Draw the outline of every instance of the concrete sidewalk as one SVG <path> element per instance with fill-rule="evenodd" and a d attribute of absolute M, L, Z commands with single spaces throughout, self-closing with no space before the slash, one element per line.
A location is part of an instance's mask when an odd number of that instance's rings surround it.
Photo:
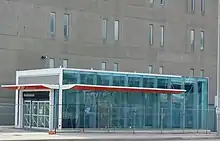
<path fill-rule="evenodd" d="M 140 140 L 148 141 L 159 140 L 168 140 L 205 140 L 220 139 L 220 137 L 217 137 L 216 134 L 129 134 L 123 133 L 119 134 L 109 133 L 59 133 L 55 135 L 48 135 L 47 133 L 37 132 L 31 132 L 27 133 L 23 132 L 25 133 L 0 133 L 0 140 L 12 140 L 17 140 L 40 141 L 45 140 L 43 141 L 56 140 L 68 141 L 75 140 L 73 141 L 82 140 L 80 141 L 93 140 L 104 140 L 108 141 L 112 140 L 119 141 L 125 141 L 131 140 L 129 141 Z"/>

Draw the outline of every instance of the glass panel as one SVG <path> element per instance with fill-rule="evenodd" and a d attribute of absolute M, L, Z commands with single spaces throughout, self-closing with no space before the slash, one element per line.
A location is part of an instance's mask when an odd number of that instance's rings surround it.
<path fill-rule="evenodd" d="M 81 72 L 80 75 L 80 84 L 89 84 L 93 85 L 94 83 L 96 73 L 95 75 L 95 73 Z"/>
<path fill-rule="evenodd" d="M 24 126 L 26 126 L 30 127 L 30 115 L 24 115 Z"/>
<path fill-rule="evenodd" d="M 38 127 L 38 122 L 37 124 L 38 119 L 37 121 L 37 116 L 36 115 L 32 115 L 32 119 L 31 126 L 34 127 Z"/>
<path fill-rule="evenodd" d="M 39 102 L 39 104 L 38 115 L 44 115 L 44 102 Z"/>
<path fill-rule="evenodd" d="M 44 114 L 49 116 L 49 102 L 45 102 L 45 110 L 44 108 L 45 112 L 46 113 Z"/>
<path fill-rule="evenodd" d="M 170 83 L 170 88 L 173 89 L 181 89 L 183 85 L 183 78 L 171 78 Z"/>
<path fill-rule="evenodd" d="M 203 129 L 206 129 L 207 127 L 207 119 L 208 109 L 207 111 L 208 106 L 207 106 L 208 101 L 207 96 L 208 98 L 207 92 L 208 90 L 207 89 L 208 85 L 207 80 L 203 79 L 199 79 L 197 83 L 198 83 L 198 87 L 199 101 L 198 99 L 199 103 L 199 107 L 200 111 L 199 112 L 199 127 Z"/>
<path fill-rule="evenodd" d="M 154 88 L 155 87 L 156 77 L 150 77 L 144 76 L 143 81 L 143 87 L 150 88 Z"/>
<path fill-rule="evenodd" d="M 67 38 L 68 38 L 69 32 L 69 14 L 64 14 L 64 37 Z"/>
<path fill-rule="evenodd" d="M 125 86 L 125 82 L 126 76 L 124 75 L 113 75 L 113 86 Z"/>
<path fill-rule="evenodd" d="M 40 114 L 37 118 L 38 122 L 38 126 L 36 127 L 40 127 L 44 128 L 45 125 L 43 124 L 45 123 L 44 120 L 44 116 L 40 116 Z"/>
<path fill-rule="evenodd" d="M 111 74 L 103 74 L 105 73 L 101 74 L 103 73 L 98 73 L 97 76 L 97 85 L 111 85 L 110 82 L 111 84 L 110 80 L 111 82 L 112 78 Z"/>
<path fill-rule="evenodd" d="M 114 37 L 115 41 L 118 41 L 119 39 L 119 21 L 117 20 L 115 21 L 114 22 Z"/>
<path fill-rule="evenodd" d="M 208 80 L 204 78 L 184 77 L 172 77 L 139 75 L 134 73 L 134 75 L 119 73 L 110 73 L 84 72 L 79 75 L 75 75 L 74 79 L 83 84 L 96 84 L 101 85 L 139 87 L 143 85 L 143 87 L 158 88 L 186 89 L 186 93 L 176 95 L 158 94 L 129 93 L 117 92 L 105 92 L 83 91 L 72 91 L 74 90 L 63 91 L 63 124 L 65 124 L 72 128 L 78 127 L 83 128 L 83 127 L 90 128 L 105 128 L 109 127 L 114 128 L 153 128 L 151 129 L 161 128 L 161 123 L 164 128 L 183 128 L 183 127 L 191 129 L 202 128 L 206 125 L 207 108 L 208 90 Z M 73 71 L 67 74 L 78 74 Z M 80 77 L 80 81 L 76 80 Z M 68 79 L 72 77 L 68 77 Z"/>
<path fill-rule="evenodd" d="M 38 103 L 36 102 L 32 102 L 32 115 L 37 115 L 38 111 Z"/>
<path fill-rule="evenodd" d="M 133 75 L 133 76 L 128 75 L 128 86 L 131 87 L 140 87 L 140 84 L 141 78 L 142 77 L 138 76 Z"/>
<path fill-rule="evenodd" d="M 149 44 L 152 45 L 153 45 L 153 31 L 154 33 L 153 28 L 153 24 L 150 24 L 149 27 Z"/>
<path fill-rule="evenodd" d="M 49 128 L 49 116 L 45 116 L 45 128 Z"/>
<path fill-rule="evenodd" d="M 105 40 L 107 39 L 107 19 L 102 19 L 102 39 Z"/>
<path fill-rule="evenodd" d="M 30 119 L 31 113 L 31 102 L 29 101 L 24 101 L 24 126 L 26 126 L 30 127 L 31 125 L 30 126 L 31 122 L 31 117 Z"/>
<path fill-rule="evenodd" d="M 29 102 L 24 102 L 24 114 L 31 114 L 31 102 L 27 101 Z"/>
<path fill-rule="evenodd" d="M 163 77 L 158 77 L 157 82 L 157 88 L 161 88 L 166 89 L 169 87 L 169 78 Z"/>
<path fill-rule="evenodd" d="M 53 13 L 50 13 L 50 31 L 51 35 L 54 35 L 55 31 L 55 13 L 51 12 Z"/>
<path fill-rule="evenodd" d="M 78 76 L 79 72 L 73 71 L 67 71 L 65 70 L 63 74 L 63 84 L 78 84 Z"/>

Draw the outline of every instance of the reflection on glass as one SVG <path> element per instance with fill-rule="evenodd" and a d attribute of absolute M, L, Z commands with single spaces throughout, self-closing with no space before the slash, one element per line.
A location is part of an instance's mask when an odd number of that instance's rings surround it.
<path fill-rule="evenodd" d="M 122 76 L 118 75 L 114 75 L 116 76 L 113 76 L 113 86 L 125 86 L 125 78 L 126 80 L 125 76 L 121 75 Z"/>
<path fill-rule="evenodd" d="M 197 128 L 204 129 L 206 125 L 208 102 L 208 80 L 205 78 L 162 76 L 155 76 L 151 74 L 139 75 L 141 74 L 128 74 L 117 72 L 104 72 L 106 73 L 95 71 L 75 71 L 65 70 L 64 73 L 65 84 L 76 83 L 95 85 L 139 87 L 151 88 L 172 89 L 185 89 L 186 93 L 169 95 L 161 93 L 157 94 L 126 92 L 106 92 L 63 90 L 63 116 L 63 123 L 67 124 L 69 128 L 82 127 L 93 128 L 104 128 L 108 126 L 112 128 L 131 128 L 135 126 L 137 128 L 146 128 L 155 129 L 163 127 L 164 128 L 176 128 L 197 129 Z M 163 120 L 163 123 L 160 121 Z"/>
<path fill-rule="evenodd" d="M 110 75 L 98 74 L 97 75 L 97 85 L 108 85 L 106 86 L 110 85 L 110 83 L 111 77 L 110 79 L 111 76 Z"/>
<path fill-rule="evenodd" d="M 37 115 L 38 111 L 38 103 L 36 102 L 32 102 L 32 114 Z"/>
<path fill-rule="evenodd" d="M 95 74 L 81 73 L 80 76 L 80 83 L 83 84 L 92 84 L 90 85 L 94 84 L 94 82 Z"/>
<path fill-rule="evenodd" d="M 141 78 L 139 77 L 128 76 L 128 86 L 131 87 L 140 87 L 140 82 Z"/>

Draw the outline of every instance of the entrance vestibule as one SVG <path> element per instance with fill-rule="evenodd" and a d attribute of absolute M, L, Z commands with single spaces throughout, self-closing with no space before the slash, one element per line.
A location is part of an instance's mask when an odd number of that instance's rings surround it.
<path fill-rule="evenodd" d="M 50 105 L 49 98 L 49 92 L 47 91 L 39 91 L 37 92 L 23 92 L 23 113 L 23 127 L 26 128 L 46 129 L 50 128 L 49 127 L 49 103 Z"/>

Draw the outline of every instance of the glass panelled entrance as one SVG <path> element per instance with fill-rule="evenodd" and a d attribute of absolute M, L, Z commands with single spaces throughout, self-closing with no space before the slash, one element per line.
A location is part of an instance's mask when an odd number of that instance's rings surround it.
<path fill-rule="evenodd" d="M 25 100 L 24 103 L 24 127 L 29 128 L 49 128 L 49 101 L 37 101 Z"/>

